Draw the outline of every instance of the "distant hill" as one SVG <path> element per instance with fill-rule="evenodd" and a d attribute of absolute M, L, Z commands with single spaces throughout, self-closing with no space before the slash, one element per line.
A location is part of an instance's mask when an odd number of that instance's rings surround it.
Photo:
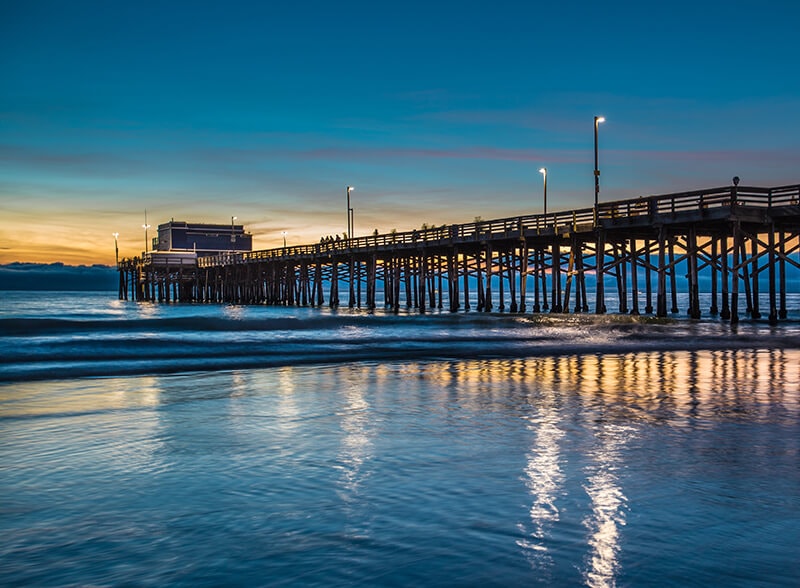
<path fill-rule="evenodd" d="M 104 265 L 80 266 L 71 266 L 60 263 L 45 264 L 25 263 L 13 263 L 0 266 L 0 290 L 42 290 L 65 291 L 116 291 L 118 287 L 118 274 L 114 267 Z"/>

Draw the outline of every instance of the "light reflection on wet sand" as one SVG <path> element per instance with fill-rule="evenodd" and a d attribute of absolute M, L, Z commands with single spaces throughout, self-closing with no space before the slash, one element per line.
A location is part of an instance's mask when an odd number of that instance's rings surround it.
<path fill-rule="evenodd" d="M 360 484 L 368 473 L 363 471 L 364 464 L 370 457 L 372 445 L 371 436 L 372 425 L 369 412 L 370 408 L 363 389 L 359 384 L 350 384 L 343 393 L 345 403 L 340 412 L 339 416 L 343 434 L 338 455 L 340 475 L 339 484 L 340 488 L 339 495 L 346 503 L 357 500 Z"/>
<path fill-rule="evenodd" d="M 450 369 L 462 383 L 458 403 L 474 403 L 477 411 L 494 389 L 506 388 L 521 380 L 536 392 L 528 395 L 529 411 L 521 417 L 532 435 L 532 444 L 522 478 L 530 493 L 529 522 L 518 525 L 523 537 L 517 541 L 541 581 L 552 579 L 554 528 L 560 517 L 559 501 L 566 485 L 564 467 L 566 459 L 559 446 L 570 420 L 594 419 L 594 444 L 585 452 L 589 460 L 582 485 L 590 500 L 591 511 L 584 518 L 587 552 L 582 573 L 586 586 L 615 586 L 629 501 L 618 472 L 625 467 L 623 454 L 640 421 L 660 422 L 671 427 L 712 427 L 721 420 L 745 419 L 749 422 L 784 416 L 788 421 L 796 420 L 800 411 L 800 377 L 797 370 L 787 370 L 787 366 L 798 364 L 800 353 L 793 350 L 755 350 L 751 351 L 667 352 L 601 356 L 597 355 L 486 362 L 459 362 Z M 559 407 L 564 395 L 578 394 L 584 414 L 563 414 Z"/>
<path fill-rule="evenodd" d="M 618 355 L 593 355 L 531 358 L 525 359 L 428 362 L 408 362 L 389 372 L 384 365 L 348 365 L 325 368 L 330 373 L 359 371 L 357 376 L 417 378 L 425 365 L 426 380 L 432 378 L 454 390 L 460 402 L 474 403 L 476 407 L 494 399 L 512 383 L 547 387 L 597 400 L 643 417 L 671 418 L 674 424 L 701 416 L 735 415 L 745 409 L 751 418 L 777 409 L 796 413 L 800 407 L 800 370 L 790 369 L 800 361 L 800 350 L 775 349 L 771 350 L 666 351 Z M 143 376 L 132 378 L 83 379 L 78 381 L 66 380 L 0 385 L 0 416 L 22 417 L 152 408 L 162 401 L 158 384 L 164 376 Z M 274 373 L 283 374 L 273 386 L 290 405 L 296 368 L 275 368 Z M 242 395 L 248 385 L 241 374 L 253 371 L 233 372 L 232 395 Z M 362 385 L 363 394 L 372 395 L 373 389 Z"/>
<path fill-rule="evenodd" d="M 776 412 L 795 417 L 800 411 L 800 370 L 789 369 L 800 364 L 800 350 L 780 349 L 774 350 L 673 351 L 623 354 L 550 357 L 504 360 L 485 360 L 407 364 L 406 371 L 417 377 L 424 365 L 429 377 L 447 384 L 451 400 L 477 409 L 507 397 L 509 388 L 523 389 L 537 396 L 547 389 L 557 390 L 559 395 L 579 395 L 585 405 L 602 407 L 617 416 L 654 421 L 667 421 L 670 426 L 683 426 L 724 417 L 768 418 Z"/>
<path fill-rule="evenodd" d="M 561 492 L 564 476 L 560 464 L 559 443 L 565 433 L 559 426 L 561 418 L 554 392 L 548 389 L 542 393 L 536 406 L 530 408 L 534 413 L 527 417 L 527 426 L 534 436 L 533 446 L 528 454 L 524 480 L 531 493 L 532 502 L 529 513 L 532 531 L 526 533 L 526 525 L 520 524 L 519 529 L 526 536 L 517 543 L 525 550 L 533 568 L 547 580 L 551 579 L 553 558 L 549 551 L 549 537 L 555 524 L 559 519 L 558 497 Z"/>
<path fill-rule="evenodd" d="M 718 447 L 694 435 L 732 423 L 797 423 L 800 413 L 800 350 L 762 350 L 662 352 L 469 361 L 404 362 L 238 371 L 197 376 L 120 378 L 0 386 L 0 415 L 19 437 L 5 437 L 8 472 L 17 464 L 11 457 L 33 455 L 47 482 L 52 464 L 95 465 L 88 473 L 103 483 L 105 471 L 123 472 L 141 485 L 140 497 L 160 488 L 153 480 L 175 465 L 197 475 L 184 451 L 202 439 L 222 458 L 204 464 L 218 491 L 203 494 L 203 512 L 226 512 L 233 528 L 251 528 L 274 559 L 294 549 L 297 535 L 325 536 L 335 547 L 318 547 L 330 568 L 337 568 L 338 539 L 373 538 L 377 543 L 358 543 L 358 557 L 370 558 L 369 573 L 382 574 L 381 557 L 400 557 L 394 552 L 371 552 L 406 545 L 408 570 L 452 557 L 467 569 L 474 558 L 461 553 L 508 556 L 508 570 L 519 564 L 538 581 L 608 587 L 629 580 L 631 514 L 638 507 L 627 469 L 636 461 L 638 484 L 652 484 L 645 460 L 637 454 L 641 431 L 649 431 L 649 449 L 677 430 L 679 442 L 671 448 L 692 456 L 693 442 L 702 449 L 686 470 L 666 460 L 661 466 L 691 476 L 710 464 L 737 481 L 741 471 L 704 454 Z M 174 519 L 156 502 L 148 505 L 159 529 L 168 534 Z M 796 440 L 777 439 L 783 445 L 752 448 L 765 454 L 796 451 Z M 197 523 L 204 530 L 219 528 L 220 517 Z M 69 451 L 70 445 L 88 448 L 85 459 Z M 168 478 L 172 491 L 182 487 L 184 477 Z M 494 465 L 502 461 L 491 480 L 481 470 Z M 660 499 L 649 485 L 644 494 L 658 505 Z M 41 453 L 30 452 L 31 439 L 43 446 Z M 47 435 L 35 435 L 37 426 L 47 427 Z M 199 501 L 196 487 L 186 497 Z M 72 434 L 60 446 L 56 436 Z M 709 497 L 701 492 L 692 507 Z M 395 482 L 409 480 L 399 491 Z M 108 428 L 98 436 L 98 423 Z M 240 454 L 230 449 L 236 439 Z"/>
<path fill-rule="evenodd" d="M 624 493 L 616 471 L 622 466 L 620 453 L 633 429 L 627 426 L 601 422 L 595 432 L 597 446 L 588 454 L 593 463 L 586 467 L 587 478 L 584 487 L 591 500 L 591 513 L 582 521 L 588 532 L 587 541 L 589 552 L 583 572 L 586 584 L 594 588 L 614 586 L 619 563 L 621 527 L 625 525 L 627 498 Z"/>

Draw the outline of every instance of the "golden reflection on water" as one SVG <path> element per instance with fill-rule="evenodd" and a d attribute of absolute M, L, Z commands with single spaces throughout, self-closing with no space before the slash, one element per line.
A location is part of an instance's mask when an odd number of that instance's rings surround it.
<path fill-rule="evenodd" d="M 69 415 L 78 416 L 83 413 L 95 413 L 116 410 L 150 408 L 158 406 L 161 402 L 161 390 L 157 377 L 143 376 L 135 378 L 82 379 L 77 383 L 73 380 L 63 380 L 36 382 L 28 382 L 0 385 L 0 416 L 5 417 L 61 415 Z"/>
<path fill-rule="evenodd" d="M 675 351 L 605 355 L 566 356 L 500 360 L 469 360 L 426 364 L 410 363 L 394 366 L 393 375 L 400 377 L 412 392 L 420 387 L 412 383 L 424 371 L 426 376 L 452 392 L 462 406 L 476 410 L 494 401 L 507 400 L 509 393 L 526 390 L 533 386 L 538 390 L 551 390 L 563 394 L 579 395 L 586 402 L 599 403 L 616 414 L 634 419 L 667 421 L 672 426 L 692 425 L 697 421 L 729 416 L 766 417 L 776 410 L 797 413 L 800 408 L 800 370 L 789 368 L 800 364 L 800 349 L 776 349 L 768 350 Z M 374 366 L 376 374 L 391 368 Z"/>
<path fill-rule="evenodd" d="M 442 404 L 457 402 L 461 408 L 478 411 L 497 402 L 508 404 L 516 394 L 554 392 L 557 397 L 578 396 L 583 404 L 600 406 L 611 415 L 629 420 L 658 421 L 676 427 L 710 426 L 718 418 L 771 418 L 776 412 L 796 415 L 800 410 L 800 370 L 791 368 L 800 364 L 800 350 L 791 349 L 755 350 L 664 351 L 618 355 L 591 355 L 492 360 L 468 360 L 448 362 L 414 362 L 365 366 L 360 377 L 374 377 L 377 385 L 368 385 L 369 395 L 361 397 L 365 402 L 379 394 L 419 395 L 426 387 L 419 384 L 420 377 L 435 383 L 449 393 L 441 398 Z M 538 398 L 529 400 L 532 407 L 548 401 Z M 377 383 L 389 377 L 394 383 L 391 387 Z"/>
<path fill-rule="evenodd" d="M 296 380 L 294 368 L 290 367 L 278 368 L 277 394 L 278 398 L 276 405 L 276 426 L 279 431 L 285 434 L 286 444 L 290 443 L 292 434 L 299 430 L 301 426 L 300 419 L 300 410 L 297 404 L 297 397 L 295 393 Z"/>
<path fill-rule="evenodd" d="M 102 457 L 121 471 L 132 472 L 154 472 L 166 467 L 160 455 L 163 444 L 158 433 L 160 425 L 158 412 L 153 410 L 163 402 L 163 391 L 158 377 L 145 376 L 134 378 L 88 379 L 17 383 L 0 387 L 0 418 L 30 418 L 17 428 L 31 434 L 38 430 L 51 430 L 43 438 L 69 431 L 74 431 L 76 437 L 93 441 L 86 446 L 88 451 L 103 446 Z M 120 415 L 124 415 L 124 433 L 117 428 Z M 83 456 L 71 454 L 70 459 L 79 461 Z M 69 447 L 71 442 L 67 439 L 59 449 Z M 96 465 L 97 459 L 91 456 L 91 465 Z"/>
<path fill-rule="evenodd" d="M 517 542 L 540 579 L 546 580 L 554 573 L 553 532 L 561 516 L 559 501 L 564 500 L 565 475 L 569 468 L 563 446 L 566 428 L 574 425 L 574 419 L 586 421 L 592 433 L 592 444 L 584 454 L 589 459 L 582 472 L 590 509 L 581 520 L 585 530 L 586 555 L 581 573 L 586 584 L 594 587 L 615 586 L 629 499 L 619 475 L 625 450 L 643 421 L 674 427 L 713 427 L 722 420 L 746 418 L 749 422 L 772 418 L 777 414 L 795 420 L 800 414 L 800 350 L 684 351 L 555 357 L 439 363 L 427 369 L 428 375 L 450 391 L 445 401 L 479 413 L 488 403 L 503 402 L 512 409 L 516 406 L 532 438 L 522 478 L 530 494 L 528 521 L 518 526 L 524 537 Z"/>

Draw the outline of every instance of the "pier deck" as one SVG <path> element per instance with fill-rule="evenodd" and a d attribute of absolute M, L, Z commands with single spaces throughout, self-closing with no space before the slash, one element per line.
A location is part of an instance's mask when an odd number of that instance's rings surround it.
<path fill-rule="evenodd" d="M 606 312 L 606 289 L 614 288 L 621 313 L 655 313 L 658 317 L 677 312 L 678 279 L 685 280 L 689 298 L 688 315 L 700 318 L 700 281 L 710 284 L 711 314 L 733 321 L 739 320 L 739 296 L 745 296 L 747 313 L 754 318 L 762 317 L 762 303 L 771 323 L 786 317 L 787 274 L 800 268 L 800 185 L 767 188 L 735 186 L 601 203 L 597 207 L 444 226 L 305 245 L 193 258 L 152 253 L 119 262 L 120 298 L 151 301 L 212 302 L 339 307 L 344 293 L 348 307 L 376 308 L 380 304 L 397 311 L 403 306 L 424 312 L 430 308 L 464 310 L 524 312 Z"/>

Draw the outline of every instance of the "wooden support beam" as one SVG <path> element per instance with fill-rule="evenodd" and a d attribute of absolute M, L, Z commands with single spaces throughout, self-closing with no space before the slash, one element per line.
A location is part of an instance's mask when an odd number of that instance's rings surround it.
<path fill-rule="evenodd" d="M 638 260 L 637 241 L 633 238 L 631 241 L 630 257 L 631 273 L 631 289 L 632 303 L 631 314 L 635 316 L 640 315 L 639 304 L 638 270 Z"/>
<path fill-rule="evenodd" d="M 526 313 L 526 306 L 527 302 L 526 297 L 527 292 L 528 274 L 529 250 L 526 241 L 523 240 L 521 244 L 520 259 L 519 284 L 520 299 L 519 306 L 519 313 Z"/>
<path fill-rule="evenodd" d="M 674 246 L 676 241 L 671 237 L 668 242 L 669 260 L 670 267 L 671 269 L 669 274 L 670 278 L 671 303 L 671 311 L 674 315 L 679 312 L 677 301 L 677 279 L 675 263 L 675 251 Z"/>
<path fill-rule="evenodd" d="M 768 232 L 768 270 L 769 292 L 769 311 L 768 320 L 771 325 L 776 325 L 778 321 L 777 295 L 776 272 L 775 228 L 773 224 Z"/>
<path fill-rule="evenodd" d="M 603 228 L 599 227 L 597 230 L 596 245 L 596 261 L 595 266 L 596 270 L 596 281 L 595 314 L 604 314 L 606 311 L 604 287 L 605 265 L 605 247 L 606 237 Z"/>
<path fill-rule="evenodd" d="M 742 249 L 742 235 L 739 227 L 738 222 L 734 222 L 732 227 L 733 245 L 733 253 L 731 270 L 731 305 L 730 320 L 733 325 L 739 322 L 738 301 L 739 303 L 739 256 Z"/>
<path fill-rule="evenodd" d="M 534 293 L 534 302 L 532 312 L 537 313 L 541 312 L 540 297 L 540 279 L 539 275 L 542 267 L 539 254 L 540 250 L 538 248 L 534 248 L 533 253 L 533 269 L 532 273 L 533 277 Z M 546 289 L 543 289 L 545 300 L 547 296 Z"/>
<path fill-rule="evenodd" d="M 787 307 L 786 303 L 787 299 L 787 293 L 786 289 L 787 285 L 786 274 L 786 241 L 787 237 L 785 232 L 782 229 L 779 234 L 779 257 L 780 279 L 780 300 L 779 319 L 787 319 Z"/>
<path fill-rule="evenodd" d="M 484 312 L 489 312 L 493 309 L 492 292 L 492 274 L 493 254 L 491 244 L 487 244 L 486 248 L 485 259 L 486 286 L 484 300 Z"/>
<path fill-rule="evenodd" d="M 757 230 L 753 235 L 751 240 L 752 262 L 751 278 L 752 282 L 752 308 L 751 317 L 756 319 L 761 318 L 759 299 L 759 270 L 758 261 L 759 257 L 758 238 Z"/>
<path fill-rule="evenodd" d="M 559 313 L 563 311 L 562 302 L 561 273 L 561 265 L 560 244 L 557 236 L 551 241 L 551 313 Z"/>
<path fill-rule="evenodd" d="M 710 244 L 711 248 L 711 260 L 710 264 L 711 268 L 711 301 L 710 314 L 715 317 L 719 312 L 718 301 L 718 267 L 719 263 L 718 246 L 718 238 L 712 235 Z"/>

